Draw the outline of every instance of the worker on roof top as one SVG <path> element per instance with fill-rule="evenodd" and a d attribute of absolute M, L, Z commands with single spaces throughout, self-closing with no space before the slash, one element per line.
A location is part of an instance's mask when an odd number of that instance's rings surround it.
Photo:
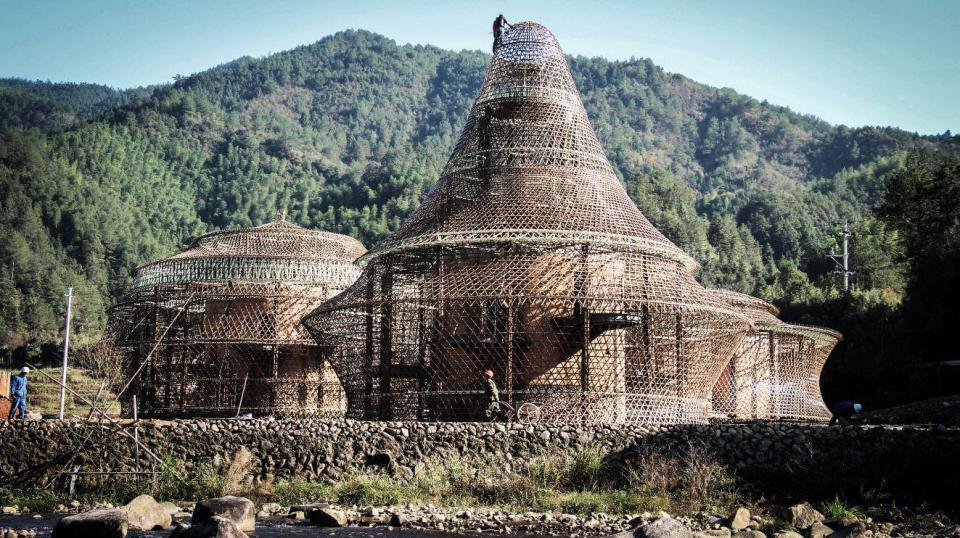
<path fill-rule="evenodd" d="M 30 371 L 29 367 L 24 366 L 18 375 L 12 378 L 10 384 L 10 397 L 13 402 L 8 416 L 8 420 L 13 420 L 17 415 L 17 411 L 19 408 L 19 420 L 25 419 L 27 398 L 27 377 Z"/>
<path fill-rule="evenodd" d="M 504 26 L 509 27 L 511 26 L 506 19 L 503 14 L 499 14 L 493 21 L 493 31 L 494 37 L 493 50 L 494 54 L 500 46 L 502 33 Z"/>

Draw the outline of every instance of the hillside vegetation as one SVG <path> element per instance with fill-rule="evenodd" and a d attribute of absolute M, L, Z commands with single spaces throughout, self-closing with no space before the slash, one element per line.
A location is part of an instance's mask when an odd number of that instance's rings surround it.
<path fill-rule="evenodd" d="M 478 52 L 452 52 L 424 46 L 397 46 L 392 40 L 364 31 L 350 31 L 262 59 L 241 59 L 150 89 L 119 91 L 99 86 L 0 80 L 0 223 L 6 232 L 0 236 L 0 340 L 9 357 L 40 354 L 43 342 L 57 342 L 62 322 L 64 289 L 74 286 L 77 342 L 93 342 L 104 326 L 106 308 L 124 290 L 135 265 L 173 253 L 194 236 L 208 230 L 267 222 L 283 207 L 297 224 L 351 234 L 370 246 L 399 225 L 435 182 L 481 83 L 488 56 Z M 786 318 L 835 326 L 848 335 L 828 370 L 847 396 L 889 400 L 887 366 L 947 356 L 946 340 L 916 346 L 919 323 L 950 325 L 946 303 L 956 292 L 956 269 L 933 271 L 939 262 L 957 256 L 958 180 L 955 136 L 924 137 L 893 128 L 846 128 L 667 72 L 645 59 L 621 61 L 576 57 L 569 61 L 589 115 L 618 175 L 643 212 L 668 236 L 702 262 L 702 282 L 756 294 L 783 306 Z M 836 223 L 847 218 L 853 223 L 856 294 L 843 297 L 826 252 L 835 246 Z M 948 293 L 931 292 L 930 277 Z"/>

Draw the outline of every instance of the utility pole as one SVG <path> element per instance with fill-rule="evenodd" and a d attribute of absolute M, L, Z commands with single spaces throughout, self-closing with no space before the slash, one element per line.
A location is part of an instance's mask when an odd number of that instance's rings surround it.
<path fill-rule="evenodd" d="M 849 267 L 849 239 L 851 235 L 848 221 L 843 221 L 842 230 L 836 234 L 842 239 L 842 253 L 837 253 L 832 250 L 827 256 L 837 264 L 838 268 L 834 273 L 842 275 L 843 279 L 843 286 L 844 292 L 849 292 L 850 288 L 850 277 L 853 273 Z"/>
<path fill-rule="evenodd" d="M 66 295 L 67 303 L 64 343 L 60 396 L 59 419 L 63 421 L 64 415 L 66 390 L 69 343 L 73 290 L 70 286 Z"/>

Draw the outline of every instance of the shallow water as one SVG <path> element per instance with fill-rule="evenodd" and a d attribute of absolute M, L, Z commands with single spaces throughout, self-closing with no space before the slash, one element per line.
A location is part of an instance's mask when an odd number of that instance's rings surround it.
<path fill-rule="evenodd" d="M 289 525 L 265 526 L 258 525 L 257 530 L 247 535 L 253 538 L 301 537 L 323 537 L 332 536 L 341 537 L 370 538 L 388 536 L 401 538 L 448 538 L 462 534 L 432 531 L 421 531 L 405 529 L 392 529 L 383 526 L 377 527 L 320 528 L 307 525 L 287 526 Z M 61 516 L 55 515 L 47 515 L 40 519 L 35 519 L 31 516 L 0 516 L 0 529 L 12 528 L 17 530 L 24 529 L 34 529 L 38 531 L 38 538 L 48 538 L 54 526 Z M 152 531 L 148 532 L 130 531 L 127 536 L 131 538 L 163 538 L 169 535 L 169 531 Z"/>

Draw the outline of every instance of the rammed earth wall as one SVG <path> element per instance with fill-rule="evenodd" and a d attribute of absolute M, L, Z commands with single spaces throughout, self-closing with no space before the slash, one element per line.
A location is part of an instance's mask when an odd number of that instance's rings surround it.
<path fill-rule="evenodd" d="M 613 464 L 612 469 L 625 462 L 642 465 L 648 454 L 683 455 L 692 446 L 708 457 L 733 468 L 743 479 L 778 489 L 833 492 L 851 487 L 871 488 L 921 500 L 960 498 L 960 429 L 920 427 L 829 427 L 821 425 L 766 423 L 657 427 L 623 426 L 564 426 L 474 423 L 419 423 L 260 419 L 232 420 L 140 421 L 138 434 L 144 446 L 160 458 L 181 462 L 189 472 L 197 465 L 223 464 L 244 446 L 252 452 L 258 477 L 332 479 L 360 470 L 410 476 L 421 465 L 460 457 L 471 463 L 481 454 L 507 469 L 530 457 L 550 451 L 577 451 L 591 444 L 600 447 Z M 66 481 L 60 473 L 81 461 L 85 470 L 131 470 L 134 460 L 134 442 L 110 429 L 76 422 L 43 421 L 20 423 L 0 423 L 0 484 L 62 486 Z M 142 468 L 150 468 L 151 458 L 141 449 Z"/>

